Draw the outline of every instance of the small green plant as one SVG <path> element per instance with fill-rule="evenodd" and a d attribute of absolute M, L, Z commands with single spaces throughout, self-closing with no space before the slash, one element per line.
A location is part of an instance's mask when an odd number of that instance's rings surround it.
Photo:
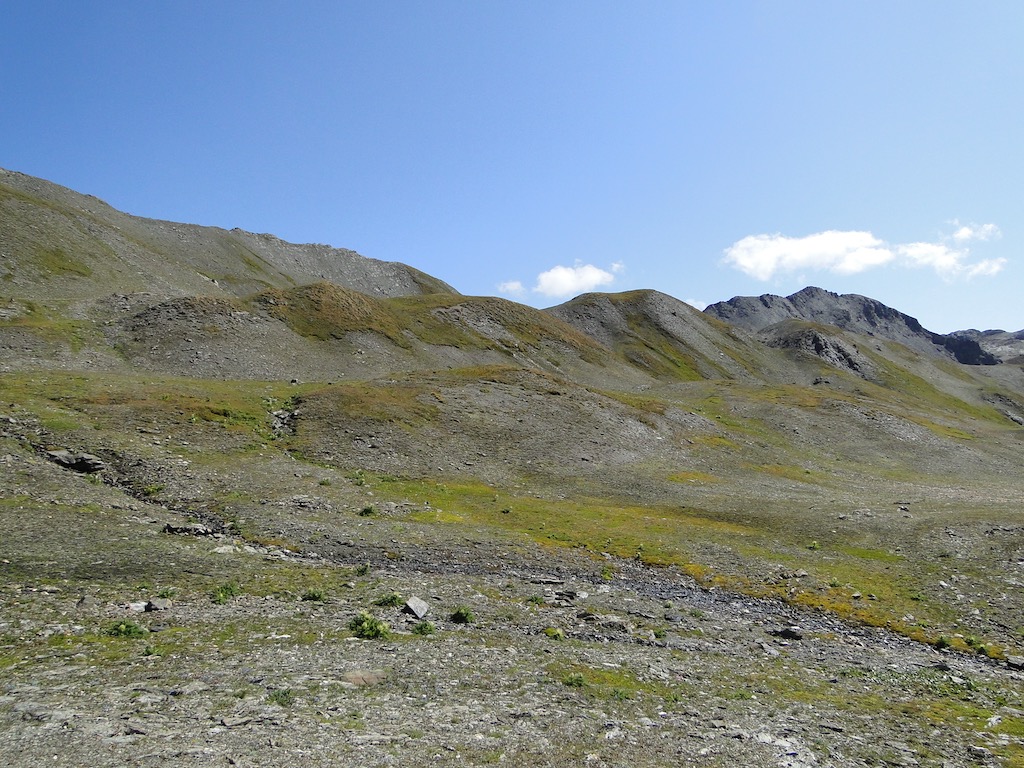
<path fill-rule="evenodd" d="M 806 546 L 810 550 L 815 551 L 820 549 L 820 545 L 817 540 L 813 540 Z"/>
<path fill-rule="evenodd" d="M 356 576 L 365 576 L 370 573 L 371 567 L 369 563 L 363 563 L 356 567 L 355 572 Z"/>
<path fill-rule="evenodd" d="M 561 681 L 566 687 L 581 688 L 586 686 L 586 681 L 582 673 L 574 672 L 565 675 Z"/>
<path fill-rule="evenodd" d="M 147 644 L 143 651 L 143 656 L 150 657 L 162 657 L 166 654 L 166 650 L 157 646 Z"/>
<path fill-rule="evenodd" d="M 171 587 L 166 587 L 160 589 L 157 593 L 157 597 L 164 599 L 171 599 L 176 592 L 175 588 Z"/>
<path fill-rule="evenodd" d="M 240 586 L 234 582 L 230 582 L 219 586 L 211 593 L 211 598 L 214 604 L 223 605 L 227 603 L 234 597 L 238 596 L 242 591 Z"/>
<path fill-rule="evenodd" d="M 374 605 L 382 607 L 397 607 L 402 605 L 404 601 L 401 595 L 396 592 L 392 592 L 382 596 L 373 601 Z"/>
<path fill-rule="evenodd" d="M 527 599 L 527 603 L 534 605 L 541 605 L 545 603 L 543 596 L 537 595 L 532 595 Z"/>
<path fill-rule="evenodd" d="M 436 632 L 436 627 L 431 621 L 422 621 L 413 626 L 412 633 L 417 635 L 424 636 L 431 635 Z"/>
<path fill-rule="evenodd" d="M 360 510 L 358 514 L 363 517 L 372 516 L 375 514 L 375 508 L 371 505 L 367 505 Z"/>
<path fill-rule="evenodd" d="M 324 478 L 320 480 L 319 479 L 318 485 L 321 486 L 328 487 L 332 485 L 332 481 L 328 478 Z"/>
<path fill-rule="evenodd" d="M 143 487 L 142 490 L 143 495 L 147 497 L 152 497 L 158 495 L 166 487 L 162 484 L 151 484 Z"/>
<path fill-rule="evenodd" d="M 267 697 L 268 702 L 283 707 L 291 707 L 295 702 L 295 695 L 291 688 L 287 689 L 276 689 L 270 692 Z"/>
<path fill-rule="evenodd" d="M 458 605 L 450 616 L 450 621 L 457 624 L 470 624 L 475 622 L 475 617 L 471 610 L 466 605 Z"/>
<path fill-rule="evenodd" d="M 390 629 L 386 623 L 365 611 L 360 611 L 349 623 L 348 628 L 352 630 L 356 637 L 363 639 L 386 639 L 390 637 Z"/>
<path fill-rule="evenodd" d="M 308 588 L 302 593 L 301 598 L 302 601 L 315 602 L 324 602 L 326 599 L 326 594 L 324 590 L 320 588 Z"/>
<path fill-rule="evenodd" d="M 946 649 L 952 647 L 952 640 L 948 636 L 944 635 L 940 635 L 936 640 L 934 644 L 936 648 L 941 650 Z"/>
<path fill-rule="evenodd" d="M 605 581 L 611 581 L 614 577 L 614 569 L 610 565 L 606 565 L 602 567 L 600 575 L 601 579 Z"/>
<path fill-rule="evenodd" d="M 560 628 L 548 626 L 544 629 L 544 633 L 549 639 L 560 641 L 565 639 L 565 633 Z"/>
<path fill-rule="evenodd" d="M 104 633 L 109 636 L 123 638 L 136 638 L 146 636 L 147 630 L 134 622 L 130 621 L 118 621 L 108 626 Z"/>
<path fill-rule="evenodd" d="M 625 701 L 630 699 L 631 697 L 630 693 L 624 689 L 618 688 L 614 688 L 611 693 L 612 698 L 617 701 Z"/>

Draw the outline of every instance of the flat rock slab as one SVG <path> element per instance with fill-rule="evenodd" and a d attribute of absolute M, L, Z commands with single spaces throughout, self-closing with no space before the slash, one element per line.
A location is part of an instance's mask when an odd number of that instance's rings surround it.
<path fill-rule="evenodd" d="M 415 596 L 411 596 L 406 602 L 404 608 L 405 611 L 412 614 L 418 619 L 422 619 L 430 612 L 430 606 L 423 600 Z"/>

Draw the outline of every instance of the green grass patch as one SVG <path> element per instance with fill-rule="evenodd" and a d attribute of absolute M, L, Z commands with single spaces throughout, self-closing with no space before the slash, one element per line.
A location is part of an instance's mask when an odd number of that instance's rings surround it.
<path fill-rule="evenodd" d="M 698 471 L 679 471 L 668 476 L 668 481 L 679 483 L 695 483 L 699 484 L 718 483 L 722 481 L 722 479 L 712 474 Z"/>

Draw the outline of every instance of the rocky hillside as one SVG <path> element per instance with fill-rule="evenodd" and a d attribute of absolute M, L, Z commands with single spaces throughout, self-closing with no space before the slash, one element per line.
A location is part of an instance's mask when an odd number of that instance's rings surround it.
<path fill-rule="evenodd" d="M 854 294 L 838 294 L 814 287 L 808 287 L 787 297 L 766 294 L 759 297 L 737 297 L 710 305 L 705 311 L 710 315 L 739 327 L 759 331 L 786 320 L 795 319 L 836 327 L 846 331 L 899 343 L 909 348 L 928 353 L 950 355 L 959 362 L 970 365 L 991 365 L 999 362 L 999 358 L 977 343 L 977 339 L 961 334 L 944 335 L 926 331 L 916 319 L 872 299 Z"/>
<path fill-rule="evenodd" d="M 402 296 L 429 293 L 456 293 L 449 285 L 403 264 L 368 259 L 352 251 L 323 245 L 295 245 L 270 235 L 146 219 L 119 212 L 100 200 L 30 176 L 0 169 L 0 282 L 5 293 L 21 298 L 45 299 L 99 297 L 114 293 L 150 292 L 170 296 L 186 295 L 243 296 L 269 288 L 285 288 L 323 280 L 375 296 Z"/>
<path fill-rule="evenodd" d="M 585 295 L 544 311 L 500 299 L 465 296 L 414 269 L 323 246 L 286 244 L 270 236 L 140 219 L 38 179 L 5 172 L 0 173 L 0 696 L 0 753 L 10 766 L 311 765 L 735 766 L 1024 766 L 1024 526 L 1021 521 L 1024 376 L 1013 334 L 965 332 L 942 338 L 878 301 L 808 288 L 790 297 L 737 298 L 702 313 L 657 291 Z"/>

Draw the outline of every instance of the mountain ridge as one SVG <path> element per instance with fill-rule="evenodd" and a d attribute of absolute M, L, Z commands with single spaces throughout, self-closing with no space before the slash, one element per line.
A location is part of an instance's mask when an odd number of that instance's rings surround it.
<path fill-rule="evenodd" d="M 970 365 L 995 365 L 1001 360 L 978 343 L 977 339 L 959 332 L 940 334 L 926 330 L 918 320 L 874 299 L 856 294 L 841 294 L 809 286 L 787 297 L 767 293 L 757 297 L 739 296 L 709 305 L 704 311 L 722 320 L 757 332 L 788 319 L 799 319 L 831 325 L 841 329 L 895 341 L 922 352 L 951 354 L 958 362 Z"/>

